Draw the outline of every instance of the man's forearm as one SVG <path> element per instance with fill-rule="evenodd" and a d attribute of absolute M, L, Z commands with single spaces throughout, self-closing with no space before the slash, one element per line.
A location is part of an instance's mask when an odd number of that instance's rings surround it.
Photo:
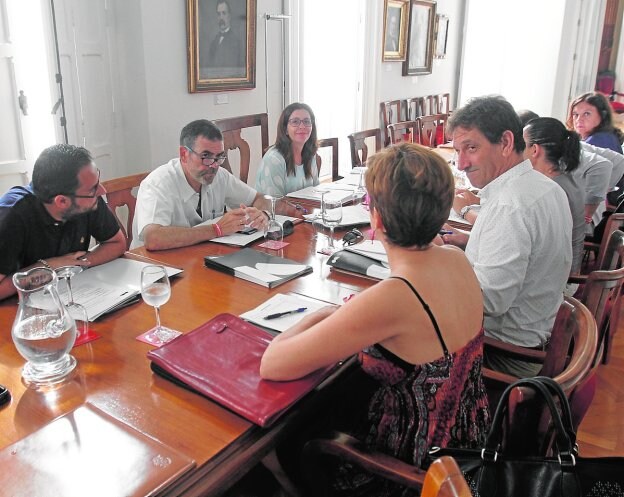
<path fill-rule="evenodd" d="M 91 267 L 108 262 L 121 256 L 125 253 L 126 247 L 126 238 L 121 230 L 115 235 L 115 236 L 108 240 L 100 243 L 99 245 L 85 255 L 85 257 L 89 262 Z"/>
<path fill-rule="evenodd" d="M 167 226 L 151 225 L 146 227 L 145 232 L 144 241 L 146 249 L 152 251 L 176 248 L 188 246 L 203 242 L 219 236 L 215 227 L 211 225 L 188 227 Z"/>

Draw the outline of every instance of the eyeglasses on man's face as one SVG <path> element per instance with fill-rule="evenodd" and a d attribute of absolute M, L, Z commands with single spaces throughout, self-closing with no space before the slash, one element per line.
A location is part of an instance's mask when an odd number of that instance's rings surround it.
<path fill-rule="evenodd" d="M 293 118 L 288 120 L 289 124 L 294 127 L 298 127 L 303 124 L 304 127 L 308 128 L 312 127 L 312 120 L 308 118 L 303 119 L 297 118 Z"/>
<path fill-rule="evenodd" d="M 90 190 L 92 193 L 88 195 L 82 195 L 73 193 L 71 194 L 63 194 L 66 196 L 73 198 L 93 199 L 101 195 L 99 194 L 100 185 L 100 177 L 101 171 L 97 168 L 97 182 Z"/>
<path fill-rule="evenodd" d="M 219 166 L 225 161 L 227 157 L 225 154 L 221 154 L 214 156 L 209 153 L 199 153 L 193 150 L 187 146 L 185 147 L 188 151 L 196 155 L 200 158 L 202 165 L 209 167 L 215 166 Z"/>

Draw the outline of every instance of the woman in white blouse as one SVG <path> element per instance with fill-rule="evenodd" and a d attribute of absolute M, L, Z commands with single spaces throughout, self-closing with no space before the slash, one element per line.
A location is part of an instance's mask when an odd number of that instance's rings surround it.
<path fill-rule="evenodd" d="M 316 156 L 317 148 L 317 133 L 314 114 L 311 108 L 303 103 L 292 103 L 284 109 L 278 121 L 276 143 L 265 153 L 256 177 L 256 190 L 262 193 L 280 197 L 309 186 L 314 186 L 319 184 Z"/>

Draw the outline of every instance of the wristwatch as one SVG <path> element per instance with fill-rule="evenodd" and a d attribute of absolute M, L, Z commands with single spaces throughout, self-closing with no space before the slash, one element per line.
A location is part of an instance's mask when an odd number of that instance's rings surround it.
<path fill-rule="evenodd" d="M 465 219 L 466 214 L 474 207 L 471 205 L 467 205 L 463 207 L 460 210 L 459 214 L 462 219 Z"/>

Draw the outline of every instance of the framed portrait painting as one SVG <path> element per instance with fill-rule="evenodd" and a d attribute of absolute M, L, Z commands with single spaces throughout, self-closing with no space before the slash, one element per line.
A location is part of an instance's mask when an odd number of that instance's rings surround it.
<path fill-rule="evenodd" d="M 410 16 L 407 51 L 407 56 L 403 66 L 403 75 L 409 75 L 430 74 L 432 71 L 432 66 L 434 39 L 434 34 L 436 15 L 436 2 L 425 0 L 411 0 L 410 5 Z"/>
<path fill-rule="evenodd" d="M 188 75 L 189 83 L 189 93 L 249 89 L 255 88 L 256 15 L 256 0 L 187 0 Z"/>
<path fill-rule="evenodd" d="M 404 61 L 406 57 L 407 33 L 409 0 L 385 0 L 384 9 L 384 24 L 382 61 Z"/>

